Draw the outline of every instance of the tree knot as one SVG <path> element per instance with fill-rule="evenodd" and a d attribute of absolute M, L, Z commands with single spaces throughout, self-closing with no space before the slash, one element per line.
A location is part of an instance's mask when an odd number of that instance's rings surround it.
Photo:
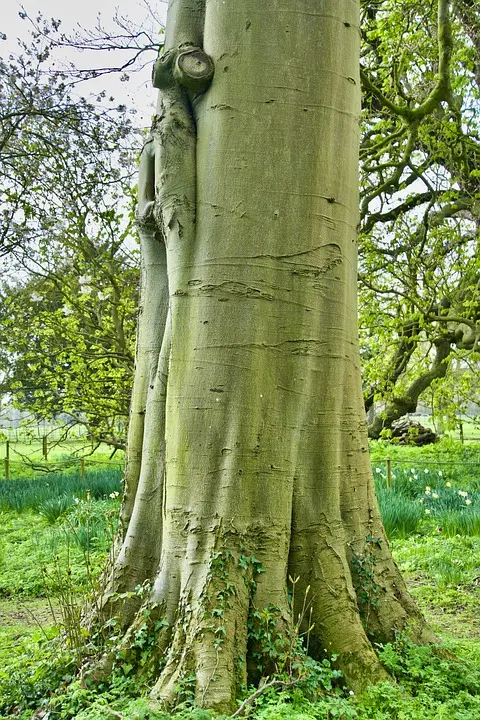
<path fill-rule="evenodd" d="M 171 86 L 176 82 L 192 94 L 197 95 L 207 90 L 213 78 L 214 72 L 214 65 L 212 59 L 201 48 L 193 46 L 184 46 L 179 48 L 170 50 L 159 57 L 155 63 L 152 75 L 152 81 L 155 88 L 164 89 Z"/>

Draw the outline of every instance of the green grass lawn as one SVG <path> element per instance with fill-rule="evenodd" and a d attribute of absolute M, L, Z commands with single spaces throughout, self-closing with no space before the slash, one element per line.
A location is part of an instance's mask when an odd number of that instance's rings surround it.
<path fill-rule="evenodd" d="M 430 449 L 385 447 L 380 444 L 373 446 L 373 466 L 393 553 L 420 608 L 443 645 L 451 654 L 413 647 L 400 635 L 397 644 L 379 648 L 380 656 L 396 682 L 376 686 L 358 699 L 341 690 L 328 664 L 314 671 L 309 682 L 290 692 L 268 691 L 259 700 L 249 717 L 259 720 L 326 720 L 330 718 L 373 720 L 480 720 L 480 530 L 463 522 L 478 510 L 480 491 L 480 451 L 456 447 Z M 0 704 L 4 718 L 15 716 L 27 720 L 50 699 L 50 717 L 81 720 L 133 719 L 138 720 L 168 720 L 173 716 L 150 710 L 143 696 L 148 688 L 140 687 L 128 669 L 112 675 L 111 683 L 91 688 L 72 679 L 76 665 L 75 642 L 69 639 L 68 624 L 79 614 L 86 594 L 98 592 L 96 581 L 108 554 L 120 497 L 118 492 L 120 477 L 87 475 L 86 485 L 76 485 L 72 474 L 61 476 L 59 483 L 52 482 L 45 497 L 45 479 L 14 482 L 2 498 L 0 482 Z M 386 489 L 384 457 L 387 450 L 397 459 L 392 486 Z M 174 717 L 179 720 L 209 720 L 211 714 L 186 707 Z M 447 516 L 462 518 L 459 532 L 445 531 Z M 321 675 L 324 683 L 334 682 L 330 691 L 314 686 Z M 60 693 L 52 699 L 52 690 L 60 686 Z"/>
<path fill-rule="evenodd" d="M 90 468 L 110 465 L 120 467 L 124 464 L 124 451 L 118 449 L 112 457 L 113 449 L 104 443 L 95 449 L 86 441 L 76 439 L 48 445 L 47 460 L 43 455 L 43 442 L 10 442 L 9 451 L 9 478 L 33 477 L 63 470 L 81 470 L 80 458 L 84 457 L 84 466 L 86 470 Z M 0 479 L 5 479 L 5 469 L 6 443 L 0 441 Z"/>

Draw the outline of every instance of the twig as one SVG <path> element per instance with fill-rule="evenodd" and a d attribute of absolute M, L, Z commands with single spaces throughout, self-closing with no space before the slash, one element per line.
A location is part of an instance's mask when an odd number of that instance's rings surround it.
<path fill-rule="evenodd" d="M 268 689 L 275 686 L 280 686 L 284 689 L 291 687 L 299 682 L 304 678 L 297 678 L 288 682 L 276 679 L 264 684 L 260 687 L 251 695 L 245 699 L 233 715 L 229 716 L 232 718 L 241 717 L 244 713 L 248 706 L 255 702 L 256 699 Z"/>
<path fill-rule="evenodd" d="M 28 614 L 30 614 L 35 623 L 39 628 L 41 632 L 44 636 L 46 640 L 50 640 L 44 628 L 38 619 L 30 608 L 24 603 L 20 600 L 19 599 L 19 604 L 23 607 Z M 51 606 L 50 607 L 51 611 L 53 615 L 53 613 Z M 55 620 L 55 616 L 53 616 L 54 620 Z M 49 604 L 50 605 L 50 601 Z"/>

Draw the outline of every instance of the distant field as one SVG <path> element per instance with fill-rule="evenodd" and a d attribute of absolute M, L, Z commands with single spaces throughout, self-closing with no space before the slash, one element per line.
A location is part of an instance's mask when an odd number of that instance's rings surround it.
<path fill-rule="evenodd" d="M 80 471 L 80 458 L 84 457 L 84 466 L 86 470 L 91 467 L 98 466 L 109 463 L 121 466 L 124 462 L 124 452 L 119 450 L 112 456 L 113 448 L 105 444 L 101 444 L 94 452 L 92 446 L 87 440 L 74 440 L 59 443 L 50 443 L 46 446 L 48 451 L 46 461 L 43 455 L 43 443 L 39 441 L 29 443 L 9 441 L 9 478 L 29 477 L 51 471 L 66 470 L 70 469 Z M 0 442 L 0 478 L 5 478 L 5 460 L 7 446 L 5 442 Z"/>

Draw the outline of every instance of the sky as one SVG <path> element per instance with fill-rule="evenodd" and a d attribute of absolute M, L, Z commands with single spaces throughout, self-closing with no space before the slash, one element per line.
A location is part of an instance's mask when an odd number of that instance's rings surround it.
<path fill-rule="evenodd" d="M 116 14 L 121 14 L 137 25 L 149 27 L 152 33 L 156 31 L 157 23 L 148 4 L 149 1 L 158 19 L 164 20 L 166 13 L 166 3 L 162 0 L 92 0 L 82 0 L 74 3 L 63 0 L 3 0 L 0 18 L 0 31 L 6 35 L 8 39 L 0 41 L 0 55 L 4 57 L 17 50 L 17 37 L 27 41 L 30 27 L 29 21 L 20 19 L 19 13 L 24 9 L 30 17 L 35 18 L 39 11 L 45 18 L 53 18 L 62 20 L 61 29 L 68 34 L 95 27 L 100 20 L 101 24 L 109 30 L 118 32 L 113 19 Z M 151 65 L 154 59 L 154 54 L 147 57 L 148 65 L 139 72 L 131 73 L 129 82 L 120 82 L 120 75 L 111 75 L 98 79 L 86 89 L 82 89 L 82 95 L 105 90 L 119 101 L 137 109 L 148 125 L 155 104 L 156 92 L 151 85 Z M 60 49 L 56 59 L 60 64 L 70 60 L 78 67 L 91 67 L 120 65 L 127 58 L 124 52 L 76 52 Z"/>

